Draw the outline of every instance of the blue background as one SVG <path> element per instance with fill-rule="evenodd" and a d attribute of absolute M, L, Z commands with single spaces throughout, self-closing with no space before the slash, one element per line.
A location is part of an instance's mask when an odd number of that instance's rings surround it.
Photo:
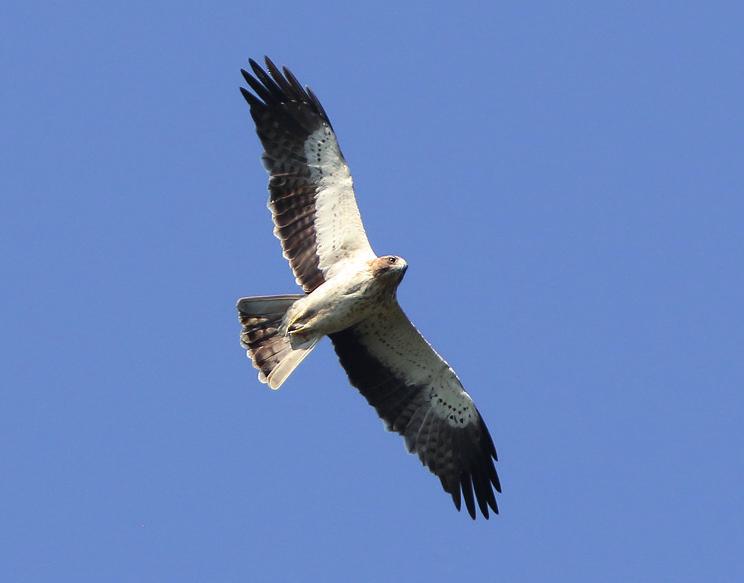
<path fill-rule="evenodd" d="M 3 581 L 744 581 L 744 461 L 743 457 L 744 245 L 744 9 L 736 2 L 363 3 L 359 2 L 219 2 L 12 2 L 0 8 L 0 177 L 1 318 L 0 466 L 0 573 Z M 288 66 L 319 95 L 333 122 L 354 175 L 360 207 L 375 251 L 403 255 L 411 266 L 398 296 L 412 319 L 458 372 L 491 428 L 500 456 L 501 516 L 474 523 L 461 512 L 348 383 L 326 340 L 278 393 L 261 385 L 240 347 L 234 302 L 239 296 L 296 291 L 271 229 L 259 144 L 239 88 L 239 67 L 265 54 Z"/>

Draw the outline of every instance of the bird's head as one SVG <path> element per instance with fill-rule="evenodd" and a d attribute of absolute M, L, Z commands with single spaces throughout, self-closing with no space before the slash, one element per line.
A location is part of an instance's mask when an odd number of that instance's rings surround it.
<path fill-rule="evenodd" d="M 377 258 L 371 262 L 372 272 L 375 278 L 382 278 L 393 281 L 397 284 L 401 281 L 407 269 L 408 265 L 406 261 L 402 258 L 397 256 L 388 255 Z"/>

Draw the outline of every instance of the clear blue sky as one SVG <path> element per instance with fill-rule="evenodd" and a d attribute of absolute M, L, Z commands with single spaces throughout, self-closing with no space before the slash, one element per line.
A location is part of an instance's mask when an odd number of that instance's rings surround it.
<path fill-rule="evenodd" d="M 744 10 L 739 3 L 612 2 L 388 4 L 247 1 L 223 3 L 167 2 L 11 2 L 0 9 L 0 260 L 2 269 L 0 404 L 0 580 L 7 581 L 571 581 L 744 581 L 744 306 Z M 242 295 L 295 292 L 293 280 L 271 231 L 259 145 L 239 87 L 239 68 L 264 53 L 289 66 L 324 101 L 350 164 L 368 233 L 377 252 L 401 254 L 411 264 L 399 296 L 409 315 L 461 376 L 491 428 L 500 457 L 502 515 L 486 522 L 455 511 L 449 498 L 350 385 L 325 341 L 278 393 L 260 385 L 238 342 L 235 300 Z"/>

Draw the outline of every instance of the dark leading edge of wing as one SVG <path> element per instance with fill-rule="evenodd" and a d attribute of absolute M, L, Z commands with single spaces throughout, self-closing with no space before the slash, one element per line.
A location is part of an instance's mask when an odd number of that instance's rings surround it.
<path fill-rule="evenodd" d="M 461 494 L 471 518 L 476 518 L 475 502 L 485 518 L 489 518 L 488 506 L 497 514 L 498 508 L 493 490 L 502 491 L 493 461 L 497 459 L 495 448 L 487 427 L 478 413 L 476 423 L 458 427 L 451 426 L 445 418 L 432 414 L 428 387 L 408 384 L 396 377 L 392 370 L 369 353 L 364 344 L 351 328 L 330 336 L 340 360 L 352 383 L 375 409 L 388 427 L 403 436 L 409 451 L 417 453 L 420 460 L 433 473 L 439 477 L 444 490 L 450 494 L 457 509 L 461 509 Z"/>
<path fill-rule="evenodd" d="M 311 134 L 325 125 L 335 141 L 330 122 L 321 104 L 309 88 L 303 88 L 292 73 L 285 67 L 282 73 L 267 56 L 265 57 L 268 74 L 253 59 L 249 61 L 253 74 L 240 70 L 253 93 L 241 87 L 241 92 L 248 103 L 257 133 L 264 147 L 263 162 L 269 173 L 270 207 L 283 250 L 299 282 L 308 294 L 325 280 L 319 266 L 315 233 L 315 203 L 319 185 L 308 165 L 304 145 Z"/>

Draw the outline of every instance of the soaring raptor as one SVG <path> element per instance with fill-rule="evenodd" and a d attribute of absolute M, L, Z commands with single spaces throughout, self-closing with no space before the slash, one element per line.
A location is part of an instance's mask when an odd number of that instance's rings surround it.
<path fill-rule="evenodd" d="M 406 445 L 441 482 L 459 511 L 462 497 L 472 519 L 476 519 L 475 502 L 485 518 L 498 511 L 494 491 L 501 491 L 495 467 L 496 451 L 484 421 L 453 369 L 439 356 L 408 319 L 397 302 L 396 291 L 408 267 L 405 259 L 392 255 L 378 257 L 370 247 L 356 202 L 351 176 L 328 117 L 313 91 L 301 85 L 287 67 L 280 70 L 266 57 L 266 70 L 250 59 L 251 73 L 240 70 L 251 91 L 241 87 L 264 149 L 263 162 L 269 174 L 269 206 L 282 250 L 305 294 L 240 298 L 237 304 L 242 329 L 241 342 L 259 373 L 259 380 L 277 390 L 323 336 L 329 336 L 350 381 L 373 406 L 388 428 L 404 436 Z"/>

